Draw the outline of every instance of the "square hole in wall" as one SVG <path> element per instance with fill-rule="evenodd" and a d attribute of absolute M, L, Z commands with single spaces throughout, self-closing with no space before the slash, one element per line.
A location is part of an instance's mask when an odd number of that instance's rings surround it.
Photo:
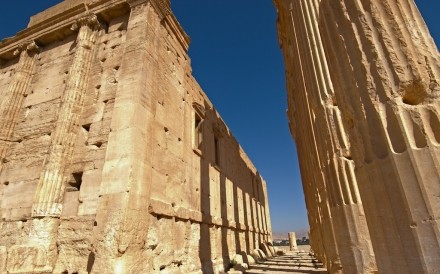
<path fill-rule="evenodd" d="M 76 173 L 72 173 L 72 176 L 68 183 L 67 191 L 79 191 L 81 187 L 82 181 L 83 172 L 74 172 Z"/>

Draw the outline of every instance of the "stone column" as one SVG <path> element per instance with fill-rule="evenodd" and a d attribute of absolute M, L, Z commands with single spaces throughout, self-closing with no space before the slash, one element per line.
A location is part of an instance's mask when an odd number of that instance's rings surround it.
<path fill-rule="evenodd" d="M 355 166 L 355 172 L 380 273 L 437 273 L 440 266 L 440 176 L 440 86 L 439 53 L 413 0 L 376 0 L 323 0 L 314 2 L 319 10 L 319 31 L 323 40 L 323 45 L 330 68 L 329 73 L 335 89 L 334 101 L 340 111 L 340 119 L 346 130 Z"/>
<path fill-rule="evenodd" d="M 22 102 L 26 95 L 32 78 L 35 65 L 35 58 L 37 55 L 39 49 L 35 42 L 31 41 L 20 45 L 14 53 L 16 55 L 20 54 L 18 63 L 16 67 L 14 76 L 8 88 L 5 98 L 2 98 L 0 106 L 0 171 L 4 159 L 6 156 L 10 143 L 14 141 L 12 138 L 18 114 L 22 106 Z"/>
<path fill-rule="evenodd" d="M 264 208 L 265 222 L 266 226 L 265 227 L 267 234 L 265 238 L 265 240 L 271 242 L 273 241 L 270 214 L 268 197 L 267 186 L 266 182 L 263 180 L 261 180 L 262 184 L 262 189 L 264 197 Z"/>
<path fill-rule="evenodd" d="M 279 12 L 279 20 L 278 27 L 281 46 L 285 55 L 286 63 L 289 109 L 288 114 L 291 125 L 292 133 L 298 145 L 299 157 L 302 164 L 302 173 L 303 181 L 311 181 L 311 187 L 306 193 L 306 200 L 315 200 L 316 204 L 308 206 L 308 211 L 313 211 L 315 206 L 321 207 L 322 213 L 328 212 L 334 232 L 334 237 L 344 273 L 370 273 L 376 270 L 374 256 L 357 184 L 354 174 L 354 164 L 352 160 L 350 143 L 341 120 L 340 110 L 335 99 L 335 92 L 328 71 L 328 67 L 319 31 L 317 14 L 319 13 L 318 1 L 311 1 L 303 0 L 293 1 L 289 0 L 285 1 L 276 1 Z M 326 257 L 330 257 L 327 236 L 323 235 L 321 239 Z M 312 246 L 317 245 L 315 224 L 312 220 L 311 224 L 312 238 Z"/>
<path fill-rule="evenodd" d="M 80 20 L 72 27 L 79 30 L 76 42 L 76 49 L 72 65 L 69 71 L 69 75 L 62 98 L 62 103 L 59 112 L 55 128 L 51 135 L 52 140 L 47 158 L 45 163 L 45 167 L 38 184 L 32 211 L 33 217 L 54 216 L 60 216 L 62 209 L 62 201 L 64 194 L 65 186 L 63 180 L 65 168 L 69 164 L 72 154 L 75 137 L 79 129 L 79 120 L 83 105 L 84 96 L 87 86 L 89 74 L 89 70 L 92 62 L 93 51 L 99 24 L 95 15 L 89 15 Z"/>
<path fill-rule="evenodd" d="M 289 232 L 288 235 L 290 247 L 290 251 L 294 251 L 297 252 L 298 250 L 296 239 L 296 235 L 295 232 Z"/>

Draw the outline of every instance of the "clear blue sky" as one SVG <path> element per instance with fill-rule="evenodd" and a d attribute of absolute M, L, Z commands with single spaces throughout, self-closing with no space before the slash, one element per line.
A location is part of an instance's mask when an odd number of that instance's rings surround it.
<path fill-rule="evenodd" d="M 303 229 L 308 226 L 295 147 L 289 132 L 285 113 L 286 107 L 286 97 L 283 62 L 276 35 L 276 13 L 271 0 L 233 0 L 213 1 L 191 0 L 172 0 L 172 7 L 176 16 L 192 40 L 190 51 L 194 75 L 242 146 L 267 181 L 272 222 L 274 232 L 284 232 Z M 25 28 L 30 16 L 62 1 L 59 0 L 42 0 L 36 1 L 17 0 L 2 2 L 0 38 L 8 37 Z M 440 1 L 416 0 L 437 44 L 440 42 Z"/>

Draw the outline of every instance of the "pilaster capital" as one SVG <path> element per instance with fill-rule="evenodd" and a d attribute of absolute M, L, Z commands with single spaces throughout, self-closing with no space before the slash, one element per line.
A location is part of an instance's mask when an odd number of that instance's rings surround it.
<path fill-rule="evenodd" d="M 39 52 L 40 48 L 39 47 L 35 42 L 34 40 L 30 40 L 22 43 L 18 45 L 16 50 L 14 51 L 14 55 L 18 55 L 23 52 L 28 52 L 26 53 L 31 54 Z"/>
<path fill-rule="evenodd" d="M 206 109 L 200 104 L 196 102 L 192 102 L 194 103 L 192 105 L 194 109 L 201 118 L 205 118 L 206 113 Z"/>
<path fill-rule="evenodd" d="M 72 24 L 71 29 L 71 30 L 75 31 L 80 29 L 83 26 L 89 26 L 90 28 L 95 30 L 99 28 L 100 27 L 100 23 L 96 15 L 92 13 L 87 13 L 82 17 L 78 19 Z"/>

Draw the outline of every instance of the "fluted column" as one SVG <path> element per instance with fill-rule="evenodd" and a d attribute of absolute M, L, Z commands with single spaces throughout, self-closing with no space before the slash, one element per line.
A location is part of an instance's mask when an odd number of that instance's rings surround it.
<path fill-rule="evenodd" d="M 15 73 L 6 93 L 5 92 L 5 97 L 1 98 L 0 107 L 0 170 L 2 165 L 3 161 L 6 156 L 9 146 L 12 141 L 13 133 L 17 121 L 16 120 L 32 78 L 35 65 L 35 57 L 37 54 L 39 49 L 35 42 L 31 41 L 20 45 L 14 54 L 19 55 L 19 61 L 16 68 Z"/>
<path fill-rule="evenodd" d="M 322 0 L 319 4 L 319 27 L 326 55 L 331 68 L 329 72 L 335 89 L 335 99 L 341 112 L 341 120 L 346 128 L 351 145 L 352 156 L 356 166 L 355 173 L 359 183 L 359 192 L 362 199 L 380 273 L 437 273 L 440 266 L 440 226 L 438 221 L 440 213 L 440 121 L 439 53 L 413 1 L 409 0 Z"/>
<path fill-rule="evenodd" d="M 328 72 L 329 70 L 318 28 L 319 1 L 300 0 L 294 1 L 286 0 L 275 1 L 279 10 L 279 20 L 278 24 L 280 41 L 286 60 L 288 91 L 289 118 L 294 136 L 299 147 L 299 160 L 308 167 L 302 168 L 303 182 L 310 179 L 316 187 L 309 190 L 305 200 L 315 200 L 318 194 L 318 201 L 327 198 L 327 203 L 318 202 L 309 206 L 308 210 L 313 212 L 315 206 L 321 207 L 322 212 L 328 212 L 334 233 L 335 242 L 342 265 L 344 273 L 371 273 L 376 270 L 375 261 L 368 230 L 358 189 L 358 183 L 354 174 L 355 167 L 351 154 L 351 145 L 341 119 L 340 111 L 335 96 L 335 92 Z M 322 241 L 326 258 L 330 256 L 330 250 L 327 246 L 328 236 L 323 235 L 318 239 L 312 239 L 312 245 L 316 245 L 318 240 Z M 312 237 L 316 237 L 315 223 L 311 222 Z M 322 177 L 317 180 L 315 175 L 320 173 Z"/>
<path fill-rule="evenodd" d="M 62 102 L 55 128 L 51 135 L 52 139 L 48 155 L 45 164 L 44 170 L 41 176 L 38 184 L 32 211 L 33 216 L 60 216 L 62 209 L 62 201 L 65 188 L 63 180 L 65 168 L 69 164 L 72 154 L 75 137 L 79 129 L 79 120 L 83 105 L 84 96 L 87 86 L 90 68 L 92 60 L 95 41 L 99 24 L 95 15 L 89 15 L 77 21 L 72 28 L 79 30 L 76 42 L 76 50 L 66 83 L 65 89 L 62 98 Z"/>

